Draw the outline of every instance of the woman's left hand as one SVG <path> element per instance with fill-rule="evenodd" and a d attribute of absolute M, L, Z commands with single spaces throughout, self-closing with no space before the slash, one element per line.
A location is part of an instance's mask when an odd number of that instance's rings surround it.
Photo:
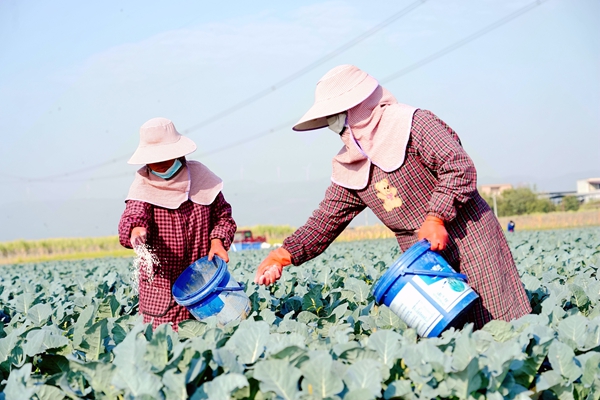
<path fill-rule="evenodd" d="M 208 256 L 208 260 L 212 261 L 213 257 L 216 255 L 223 259 L 226 263 L 229 262 L 229 258 L 227 252 L 223 246 L 221 239 L 212 239 L 211 241 L 211 245 Z"/>

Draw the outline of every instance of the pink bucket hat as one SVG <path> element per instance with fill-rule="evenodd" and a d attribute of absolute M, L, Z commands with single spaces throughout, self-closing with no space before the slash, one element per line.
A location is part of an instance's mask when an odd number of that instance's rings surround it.
<path fill-rule="evenodd" d="M 379 85 L 377 80 L 358 68 L 352 65 L 342 65 L 332 69 L 323 76 L 317 84 L 315 95 L 315 101 L 313 105 L 303 117 L 294 125 L 293 129 L 297 131 L 302 131 L 318 129 L 328 126 L 326 117 L 346 111 L 361 103 L 371 95 Z"/>
<path fill-rule="evenodd" d="M 128 164 L 146 164 L 159 162 L 178 158 L 196 151 L 197 145 L 190 139 L 178 133 L 171 120 L 159 117 L 151 119 L 142 125 L 140 129 L 140 142 L 137 149 L 128 161 Z"/>

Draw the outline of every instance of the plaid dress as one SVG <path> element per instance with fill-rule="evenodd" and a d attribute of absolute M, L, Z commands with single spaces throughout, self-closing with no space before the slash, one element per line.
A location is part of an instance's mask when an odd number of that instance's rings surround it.
<path fill-rule="evenodd" d="M 345 228 L 355 216 L 367 207 L 390 229 L 394 232 L 401 249 L 405 251 L 418 240 L 417 231 L 428 214 L 444 219 L 449 236 L 448 248 L 441 253 L 454 269 L 468 275 L 469 284 L 480 296 L 467 318 L 477 329 L 493 319 L 512 320 L 529 313 L 531 308 L 502 229 L 490 208 L 478 193 L 476 186 L 476 172 L 473 162 L 464 150 L 457 135 L 450 127 L 429 111 L 417 110 L 414 115 L 404 164 L 398 169 L 388 174 L 372 164 L 367 186 L 360 190 L 350 190 L 334 183 L 327 189 L 324 199 L 305 225 L 284 241 L 283 247 L 291 253 L 294 265 L 299 265 L 321 254 Z"/>
<path fill-rule="evenodd" d="M 143 227 L 147 229 L 147 244 L 158 258 L 160 265 L 154 269 L 152 281 L 141 267 L 139 282 L 139 306 L 145 322 L 151 322 L 154 328 L 163 323 L 173 323 L 173 329 L 178 330 L 178 323 L 192 317 L 185 307 L 179 306 L 172 296 L 171 289 L 175 281 L 185 268 L 200 258 L 208 255 L 211 240 L 217 238 L 222 240 L 225 249 L 229 249 L 236 230 L 236 225 L 231 215 L 231 207 L 220 192 L 211 205 L 206 206 L 194 203 L 189 200 L 181 204 L 178 209 L 169 209 L 155 206 L 145 202 L 132 200 L 126 201 L 126 207 L 119 224 L 119 233 L 120 243 L 127 248 L 131 248 L 130 239 L 131 232 L 134 227 Z"/>

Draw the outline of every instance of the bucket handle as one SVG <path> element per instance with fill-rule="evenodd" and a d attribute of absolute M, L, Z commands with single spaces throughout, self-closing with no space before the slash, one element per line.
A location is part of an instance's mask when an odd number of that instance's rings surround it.
<path fill-rule="evenodd" d="M 407 274 L 418 275 L 425 275 L 430 276 L 441 277 L 454 278 L 462 280 L 468 284 L 468 279 L 466 275 L 458 273 L 452 272 L 437 271 L 425 270 L 414 270 L 407 270 L 400 273 L 403 275 Z"/>
<path fill-rule="evenodd" d="M 245 285 L 243 283 L 239 283 L 239 286 L 237 287 L 217 287 L 213 289 L 213 292 L 220 291 L 241 291 L 246 289 Z"/>

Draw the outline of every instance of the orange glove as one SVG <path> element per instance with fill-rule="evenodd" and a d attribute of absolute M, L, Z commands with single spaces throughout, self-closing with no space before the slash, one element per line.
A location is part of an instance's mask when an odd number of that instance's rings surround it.
<path fill-rule="evenodd" d="M 227 263 L 229 262 L 229 258 L 227 252 L 223 246 L 221 239 L 216 238 L 211 240 L 211 244 L 208 256 L 208 260 L 211 261 L 215 255 L 219 256 L 222 259 Z"/>
<path fill-rule="evenodd" d="M 270 252 L 268 256 L 264 259 L 258 267 L 257 270 L 254 282 L 263 285 L 271 285 L 281 277 L 282 271 L 284 266 L 292 264 L 291 255 L 285 248 L 281 247 Z"/>
<path fill-rule="evenodd" d="M 426 217 L 418 232 L 418 236 L 419 240 L 423 239 L 427 239 L 431 244 L 431 250 L 438 251 L 444 250 L 448 243 L 448 234 L 444 225 L 444 221 L 439 218 L 430 215 Z"/>

